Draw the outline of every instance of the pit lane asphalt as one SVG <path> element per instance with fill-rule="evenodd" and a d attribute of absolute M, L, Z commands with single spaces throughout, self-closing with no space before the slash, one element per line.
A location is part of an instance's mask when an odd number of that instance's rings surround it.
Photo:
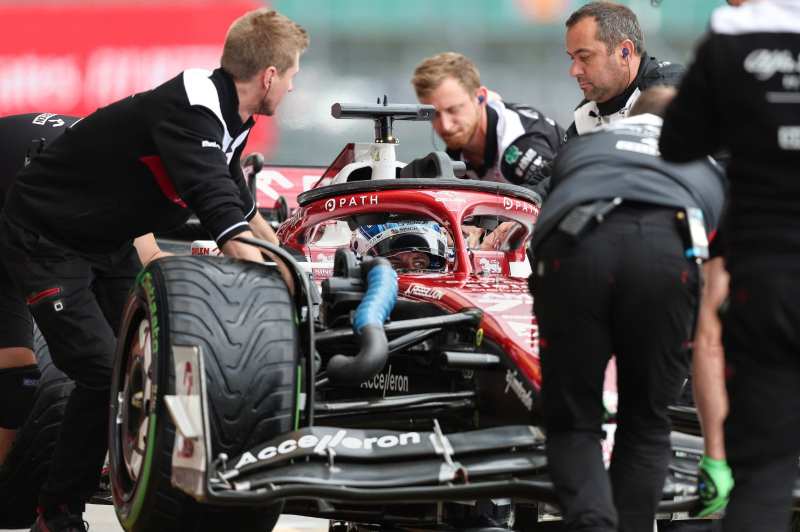
<path fill-rule="evenodd" d="M 89 532 L 123 532 L 122 528 L 118 523 L 112 506 L 96 505 L 88 505 L 84 518 L 89 524 Z M 274 531 L 275 532 L 328 532 L 328 522 L 324 520 L 290 515 L 282 515 Z M 29 529 L 18 529 L 20 530 L 8 532 L 28 532 Z"/>

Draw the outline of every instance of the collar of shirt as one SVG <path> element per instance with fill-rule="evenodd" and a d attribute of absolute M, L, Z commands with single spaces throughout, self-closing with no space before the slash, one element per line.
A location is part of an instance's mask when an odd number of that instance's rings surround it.
<path fill-rule="evenodd" d="M 648 57 L 646 53 L 643 53 L 639 67 L 635 77 L 625 90 L 620 94 L 613 98 L 605 102 L 597 103 L 597 105 L 600 115 L 607 116 L 620 111 L 625 107 L 634 91 L 639 87 L 642 78 L 646 71 L 650 70 L 651 67 L 657 67 L 657 60 L 653 57 Z"/>
<path fill-rule="evenodd" d="M 230 135 L 235 138 L 244 131 L 251 128 L 255 122 L 252 115 L 247 121 L 243 122 L 239 114 L 239 104 L 238 95 L 234 81 L 231 75 L 221 68 L 216 68 L 212 74 L 211 79 L 217 89 L 220 97 L 221 111 Z"/>

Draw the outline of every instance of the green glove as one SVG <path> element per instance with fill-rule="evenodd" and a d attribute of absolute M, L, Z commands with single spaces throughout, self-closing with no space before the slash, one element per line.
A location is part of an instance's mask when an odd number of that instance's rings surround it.
<path fill-rule="evenodd" d="M 723 510 L 727 504 L 734 482 L 730 468 L 725 460 L 716 460 L 704 455 L 698 466 L 698 480 L 697 489 L 699 497 L 699 506 L 692 513 L 692 517 L 704 517 Z"/>

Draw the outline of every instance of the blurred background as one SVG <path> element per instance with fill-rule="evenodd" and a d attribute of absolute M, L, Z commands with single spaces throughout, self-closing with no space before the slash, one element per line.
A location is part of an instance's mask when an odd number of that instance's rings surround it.
<path fill-rule="evenodd" d="M 311 46 L 301 60 L 301 71 L 295 79 L 295 90 L 284 101 L 275 118 L 260 117 L 247 151 L 262 151 L 270 164 L 327 165 L 347 141 L 372 141 L 372 126 L 369 122 L 331 119 L 329 110 L 333 102 L 373 102 L 385 94 L 394 103 L 417 102 L 409 81 L 416 64 L 429 55 L 448 50 L 464 53 L 477 63 L 484 84 L 508 101 L 530 104 L 567 126 L 581 95 L 575 82 L 568 74 L 569 62 L 564 50 L 564 22 L 572 11 L 585 2 L 576 0 L 273 0 L 269 3 L 255 0 L 0 0 L 0 115 L 28 112 L 49 112 L 81 115 L 138 91 L 147 90 L 190 67 L 216 68 L 226 30 L 234 19 L 248 9 L 268 4 L 301 24 L 310 32 Z M 704 33 L 710 12 L 724 0 L 665 0 L 655 7 L 650 0 L 624 0 L 638 15 L 645 35 L 647 52 L 663 60 L 687 63 L 698 38 Z M 443 147 L 427 123 L 398 123 L 394 131 L 401 141 L 397 157 L 406 161 Z"/>

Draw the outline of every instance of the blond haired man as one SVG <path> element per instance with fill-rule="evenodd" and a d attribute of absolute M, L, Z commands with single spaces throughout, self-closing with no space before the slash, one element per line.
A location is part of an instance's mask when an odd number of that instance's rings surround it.
<path fill-rule="evenodd" d="M 563 139 L 563 131 L 554 121 L 532 107 L 508 103 L 482 85 L 477 67 L 470 59 L 459 53 L 444 52 L 425 59 L 416 68 L 411 81 L 419 101 L 437 107 L 433 125 L 434 129 L 444 142 L 451 158 L 466 161 L 470 178 L 520 184 L 541 192 L 540 185 L 549 173 L 548 167 Z"/>
<path fill-rule="evenodd" d="M 275 236 L 257 212 L 242 175 L 239 159 L 256 114 L 273 114 L 287 92 L 291 91 L 300 56 L 308 44 L 307 34 L 300 26 L 274 11 L 262 9 L 246 13 L 232 24 L 226 37 L 220 68 L 213 71 L 190 69 L 154 89 L 106 106 L 70 127 L 20 172 L 8 195 L 0 222 L 0 253 L 5 269 L 23 297 L 49 345 L 54 363 L 77 383 L 68 402 L 50 473 L 40 493 L 40 512 L 32 531 L 82 532 L 84 503 L 95 489 L 106 449 L 107 415 L 112 357 L 125 291 L 103 291 L 105 282 L 127 278 L 131 284 L 140 266 L 131 242 L 136 236 L 181 225 L 194 212 L 226 255 L 251 260 L 262 260 L 258 250 L 231 240 L 236 235 L 254 235 L 276 242 Z M 46 260 L 56 248 L 63 256 L 57 261 Z"/>

